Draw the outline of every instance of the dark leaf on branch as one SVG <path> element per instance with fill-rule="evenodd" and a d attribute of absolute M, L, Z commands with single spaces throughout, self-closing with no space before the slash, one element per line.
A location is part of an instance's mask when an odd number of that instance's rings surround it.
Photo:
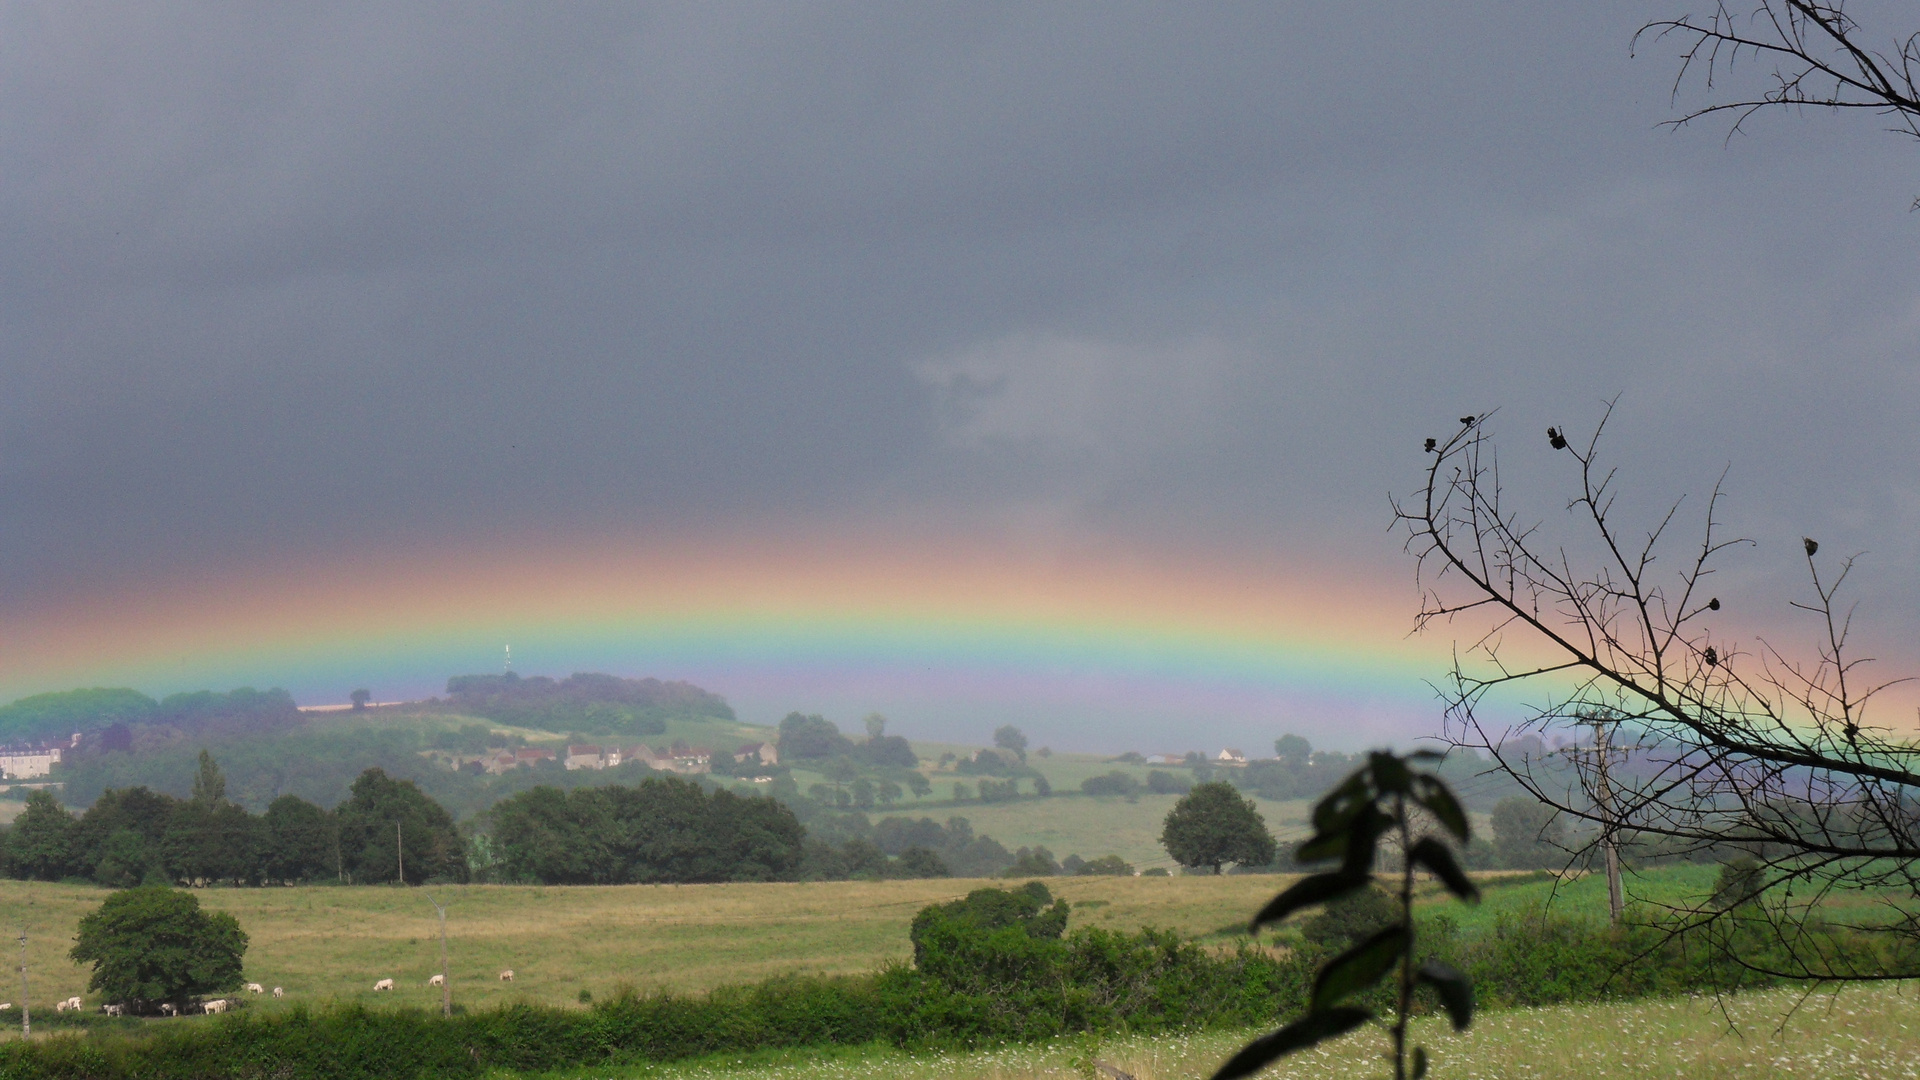
<path fill-rule="evenodd" d="M 1470 1025 L 1474 1007 L 1473 987 L 1466 975 L 1447 964 L 1437 961 L 1429 961 L 1418 967 L 1417 976 L 1419 981 L 1434 988 L 1450 1018 L 1455 1031 L 1463 1031 Z"/>
<path fill-rule="evenodd" d="M 1813 556 L 1817 553 L 1819 546 L 1817 542 L 1810 538 L 1803 538 L 1803 543 L 1806 553 L 1809 557 Z"/>
<path fill-rule="evenodd" d="M 1568 445 L 1567 441 L 1560 431 L 1555 427 L 1550 427 L 1546 430 L 1549 437 L 1550 447 L 1555 450 L 1566 449 Z"/>
<path fill-rule="evenodd" d="M 1338 872 L 1315 874 L 1305 878 L 1286 889 L 1267 904 L 1252 920 L 1248 931 L 1255 932 L 1263 925 L 1281 920 L 1298 910 L 1337 899 L 1367 885 L 1369 880 L 1364 877 L 1357 878 Z"/>
<path fill-rule="evenodd" d="M 1475 422 L 1476 418 L 1474 416 L 1470 415 L 1459 418 L 1462 425 L 1470 426 Z"/>
<path fill-rule="evenodd" d="M 1416 776 L 1413 783 L 1413 796 L 1415 801 L 1432 813 L 1439 822 L 1463 844 L 1471 838 L 1469 820 L 1463 809 L 1444 784 L 1431 776 Z"/>
<path fill-rule="evenodd" d="M 1344 828 L 1363 807 L 1371 803 L 1372 795 L 1362 774 L 1354 773 L 1315 804 L 1312 820 L 1316 833 L 1324 835 Z"/>
<path fill-rule="evenodd" d="M 1437 445 L 1437 439 L 1430 437 L 1425 439 L 1424 448 L 1425 452 L 1434 452 Z"/>
<path fill-rule="evenodd" d="M 1441 842 L 1431 837 L 1427 837 L 1416 843 L 1408 854 L 1414 862 L 1424 866 L 1436 875 L 1454 895 L 1467 902 L 1477 902 L 1480 898 L 1480 891 L 1461 869 L 1448 848 Z"/>
<path fill-rule="evenodd" d="M 1235 1080 L 1252 1075 L 1284 1055 L 1313 1046 L 1322 1041 L 1342 1035 L 1371 1019 L 1371 1013 L 1363 1009 L 1343 1007 L 1309 1015 L 1279 1030 L 1250 1043 L 1220 1068 L 1211 1080 Z"/>
<path fill-rule="evenodd" d="M 1396 924 L 1381 930 L 1331 960 L 1316 976 L 1309 1007 L 1312 1012 L 1326 1012 L 1349 996 L 1373 985 L 1396 965 L 1411 943 L 1411 936 L 1405 926 Z"/>
<path fill-rule="evenodd" d="M 1710 599 L 1708 606 L 1708 610 L 1718 611 L 1721 607 L 1721 603 L 1717 597 Z"/>
<path fill-rule="evenodd" d="M 1716 648 L 1712 646 L 1708 646 L 1704 651 L 1703 656 L 1705 663 L 1709 666 L 1717 666 L 1719 659 Z"/>
<path fill-rule="evenodd" d="M 1370 754 L 1369 768 L 1375 790 L 1380 793 L 1404 794 L 1409 791 L 1412 775 L 1404 763 L 1394 754 L 1377 751 Z"/>

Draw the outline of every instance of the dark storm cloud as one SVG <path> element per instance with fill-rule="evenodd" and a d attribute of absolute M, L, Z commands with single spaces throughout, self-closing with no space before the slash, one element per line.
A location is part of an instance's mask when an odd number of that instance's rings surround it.
<path fill-rule="evenodd" d="M 811 519 L 950 519 L 978 529 L 1392 556 L 1384 495 L 1416 478 L 1419 441 L 1464 411 L 1497 406 L 1523 446 L 1550 422 L 1579 427 L 1622 391 L 1620 446 L 1649 491 L 1697 490 L 1731 463 L 1737 516 L 1759 536 L 1829 530 L 1842 550 L 1871 548 L 1910 626 L 1920 489 L 1907 466 L 1920 332 L 1912 149 L 1860 123 L 1778 117 L 1724 147 L 1718 129 L 1665 133 L 1669 56 L 1627 57 L 1635 6 L 1075 6 L 873 5 L 9 9 L 4 29 L 0 454 L 4 596 L 46 598 L 97 579 L 354 544 L 425 543 L 482 532 Z"/>

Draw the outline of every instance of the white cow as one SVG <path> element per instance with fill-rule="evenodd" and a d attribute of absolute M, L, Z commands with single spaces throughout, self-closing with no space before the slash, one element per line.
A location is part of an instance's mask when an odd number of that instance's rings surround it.
<path fill-rule="evenodd" d="M 162 1015 L 171 1017 L 177 1015 L 179 1011 L 175 1005 L 171 1003 L 161 1003 L 160 1008 Z"/>
<path fill-rule="evenodd" d="M 258 983 L 246 983 L 245 990 L 254 994 L 260 994 L 264 992 L 264 987 Z"/>
<path fill-rule="evenodd" d="M 215 1014 L 227 1012 L 230 1005 L 229 1001 L 225 999 L 215 999 L 204 1003 L 203 1008 L 204 1012 L 210 1014 Z"/>
<path fill-rule="evenodd" d="M 445 976 L 440 974 L 432 975 L 426 984 L 430 987 L 436 987 L 443 986 L 445 982 Z"/>
<path fill-rule="evenodd" d="M 79 1010 L 83 1008 L 83 1002 L 80 996 L 69 997 L 66 1003 L 69 1009 L 74 1010 Z"/>
<path fill-rule="evenodd" d="M 112 1016 L 120 1016 L 124 1014 L 125 1008 L 124 1004 L 113 1003 L 103 1005 L 102 1010 L 105 1015 Z"/>
<path fill-rule="evenodd" d="M 394 980 L 390 978 L 385 978 L 376 982 L 373 987 L 373 991 L 394 991 Z"/>
<path fill-rule="evenodd" d="M 56 1011 L 59 1013 L 63 1013 L 69 1010 L 70 1006 L 68 1002 L 63 1000 L 56 1003 Z"/>
<path fill-rule="evenodd" d="M 499 973 L 499 980 L 503 982 L 513 982 L 515 977 L 514 969 L 505 969 Z"/>
<path fill-rule="evenodd" d="M 0 1011 L 6 1011 L 11 1010 L 13 1006 L 11 1002 L 0 1003 Z"/>
<path fill-rule="evenodd" d="M 272 989 L 272 996 L 276 998 L 283 998 L 285 995 L 284 988 L 277 986 Z"/>

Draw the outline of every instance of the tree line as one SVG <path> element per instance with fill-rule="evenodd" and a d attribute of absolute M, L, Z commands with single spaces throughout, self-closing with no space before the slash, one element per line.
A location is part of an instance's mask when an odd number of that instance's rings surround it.
<path fill-rule="evenodd" d="M 257 816 L 226 797 L 225 778 L 211 756 L 203 752 L 192 795 L 184 800 L 139 786 L 105 791 L 77 818 L 44 789 L 30 793 L 22 813 L 0 837 L 0 870 L 12 878 L 34 880 L 85 879 L 116 888 L 150 884 L 207 885 L 295 884 L 311 882 L 376 883 L 467 879 L 466 849 L 449 813 L 410 782 L 389 777 L 380 768 L 368 769 L 354 782 L 347 798 L 330 811 L 291 794 L 279 797 Z"/>

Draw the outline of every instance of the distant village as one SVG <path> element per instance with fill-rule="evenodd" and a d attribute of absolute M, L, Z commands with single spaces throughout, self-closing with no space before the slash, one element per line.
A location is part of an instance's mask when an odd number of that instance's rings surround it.
<path fill-rule="evenodd" d="M 429 755 L 455 769 L 480 774 L 498 775 L 513 769 L 533 766 L 542 761 L 559 761 L 567 770 L 604 770 L 639 761 L 652 770 L 686 775 L 709 774 L 716 751 L 678 741 L 659 751 L 642 743 L 625 747 L 584 744 L 566 745 L 563 753 L 550 748 L 528 746 L 493 748 L 479 754 L 465 754 L 446 751 L 428 751 Z M 736 764 L 756 763 L 768 767 L 778 764 L 778 751 L 772 742 L 750 742 L 740 746 L 729 755 Z M 752 777 L 752 782 L 769 783 L 773 777 Z"/>

